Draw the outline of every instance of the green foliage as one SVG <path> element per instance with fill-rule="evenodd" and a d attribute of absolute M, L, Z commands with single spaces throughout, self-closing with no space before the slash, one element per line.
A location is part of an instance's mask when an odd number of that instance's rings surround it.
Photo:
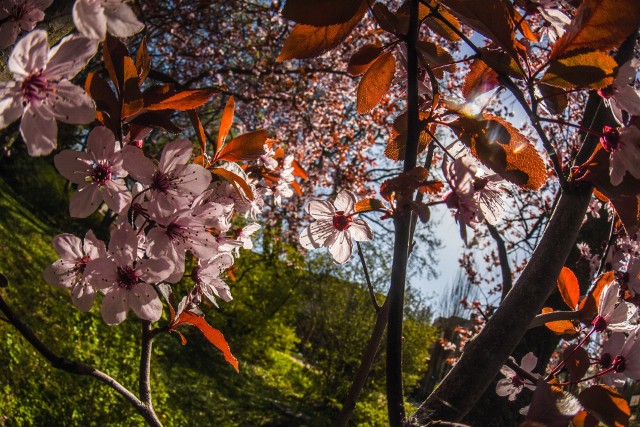
<path fill-rule="evenodd" d="M 328 426 L 335 418 L 356 371 L 376 316 L 365 286 L 356 282 L 362 279 L 360 266 L 337 267 L 325 256 L 303 259 L 296 251 L 266 239 L 264 255 L 245 251 L 237 262 L 236 281 L 228 280 L 235 300 L 208 309 L 207 322 L 223 332 L 241 365 L 238 375 L 195 328 L 180 327 L 189 342 L 183 347 L 177 335 L 162 334 L 155 340 L 152 364 L 152 385 L 154 405 L 164 425 L 217 425 Z M 48 346 L 63 356 L 95 366 L 137 393 L 140 323 L 133 315 L 118 327 L 107 327 L 101 319 L 97 303 L 90 313 L 81 313 L 72 306 L 68 292 L 47 285 L 42 278 L 43 269 L 57 257 L 51 246 L 52 236 L 65 230 L 82 236 L 90 226 L 100 235 L 107 235 L 106 224 L 98 215 L 83 222 L 69 220 L 66 213 L 69 189 L 45 159 L 27 159 L 38 166 L 30 175 L 25 174 L 27 164 L 19 158 L 4 163 L 0 180 L 0 271 L 9 278 L 9 288 L 1 290 L 3 297 Z M 51 367 L 9 324 L 0 321 L 0 425 L 17 426 L 40 425 L 145 425 L 141 417 L 115 392 L 93 378 L 75 376 Z M 408 391 L 417 381 L 426 366 L 427 349 L 435 336 L 425 304 L 409 293 L 406 328 L 406 381 Z M 382 348 L 353 417 L 353 425 L 380 426 L 387 422 L 384 388 L 384 352 Z M 178 294 L 189 288 L 188 280 L 174 288 Z M 29 185 L 38 191 L 28 192 Z"/>

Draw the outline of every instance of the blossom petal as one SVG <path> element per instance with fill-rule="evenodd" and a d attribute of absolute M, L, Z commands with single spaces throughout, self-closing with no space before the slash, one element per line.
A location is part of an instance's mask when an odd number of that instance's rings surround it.
<path fill-rule="evenodd" d="M 187 139 L 173 141 L 167 144 L 163 150 L 159 164 L 159 169 L 165 173 L 174 169 L 179 165 L 187 164 L 191 157 L 193 150 L 193 144 Z"/>
<path fill-rule="evenodd" d="M 124 3 L 119 3 L 114 5 L 106 4 L 104 10 L 105 17 L 106 15 L 108 31 L 116 37 L 125 38 L 129 37 L 139 32 L 144 28 L 144 24 L 139 21 L 130 6 Z"/>
<path fill-rule="evenodd" d="M 369 225 L 365 221 L 360 219 L 355 219 L 357 220 L 353 220 L 348 230 L 354 240 L 359 241 L 368 241 L 372 240 L 374 236 L 372 230 Z"/>
<path fill-rule="evenodd" d="M 20 31 L 20 26 L 14 21 L 10 20 L 0 24 L 0 50 L 3 50 L 11 46 L 15 41 Z"/>
<path fill-rule="evenodd" d="M 139 318 L 153 322 L 158 321 L 162 314 L 162 303 L 153 287 L 146 283 L 139 283 L 129 291 L 128 302 L 129 306 Z"/>
<path fill-rule="evenodd" d="M 60 257 L 61 259 L 75 262 L 79 260 L 83 257 L 82 242 L 80 238 L 71 234 L 66 233 L 57 235 L 53 239 L 53 246 L 56 252 Z"/>
<path fill-rule="evenodd" d="M 20 89 L 15 81 L 11 81 L 7 82 L 0 82 L 0 129 L 4 128 L 19 118 L 23 112 L 23 107 L 21 101 Z"/>
<path fill-rule="evenodd" d="M 75 270 L 76 263 L 75 262 L 59 259 L 50 265 L 45 269 L 44 276 L 45 280 L 48 284 L 62 288 L 70 288 L 74 283 L 78 281 L 78 277 Z"/>
<path fill-rule="evenodd" d="M 334 206 L 330 203 L 326 201 L 318 200 L 313 200 L 306 206 L 307 213 L 311 215 L 316 220 L 328 219 L 332 220 L 335 212 Z"/>
<path fill-rule="evenodd" d="M 140 278 L 144 281 L 150 283 L 157 283 L 169 277 L 174 272 L 174 263 L 173 263 L 166 259 L 152 259 L 144 259 L 139 262 L 136 269 L 141 273 Z"/>
<path fill-rule="evenodd" d="M 57 123 L 53 117 L 47 117 L 43 115 L 39 108 L 34 106 L 34 104 L 29 104 L 25 110 L 21 121 L 20 128 L 21 135 L 27 146 L 29 155 L 36 156 L 48 155 L 56 148 L 57 142 Z"/>
<path fill-rule="evenodd" d="M 94 102 L 90 96 L 81 88 L 67 81 L 61 81 L 57 86 L 57 91 L 54 97 L 48 97 L 48 105 L 56 119 L 62 122 L 72 124 L 87 124 L 93 122 L 96 116 L 96 110 Z"/>
<path fill-rule="evenodd" d="M 530 373 L 535 369 L 538 359 L 531 351 L 524 356 L 523 357 L 520 364 L 521 368 Z"/>
<path fill-rule="evenodd" d="M 76 150 L 69 149 L 61 152 L 54 156 L 54 164 L 56 168 L 61 175 L 72 183 L 77 184 L 84 183 L 86 178 L 89 174 L 89 169 L 90 167 L 86 159 L 86 153 L 76 151 Z"/>
<path fill-rule="evenodd" d="M 142 150 L 134 146 L 126 145 L 123 149 L 123 166 L 128 173 L 136 180 L 145 185 L 151 184 L 153 176 L 156 170 L 156 167 L 151 159 L 147 158 L 142 151 Z"/>
<path fill-rule="evenodd" d="M 104 14 L 104 10 L 101 2 L 97 2 L 89 0 L 77 0 L 73 7 L 72 15 L 74 24 L 75 26 L 81 34 L 88 38 L 98 40 L 102 40 L 105 38 L 107 29 L 107 20 Z"/>
<path fill-rule="evenodd" d="M 97 210 L 103 201 L 101 193 L 98 184 L 89 183 L 85 183 L 79 186 L 77 191 L 72 195 L 69 210 L 71 216 L 77 218 L 86 218 Z"/>
<path fill-rule="evenodd" d="M 123 179 L 112 181 L 108 181 L 105 185 L 101 187 L 101 193 L 104 201 L 110 209 L 117 213 L 122 213 L 130 204 L 132 200 L 132 196 Z"/>
<path fill-rule="evenodd" d="M 80 311 L 85 312 L 89 312 L 94 302 L 97 295 L 96 289 L 86 282 L 85 281 L 81 281 L 73 288 L 71 293 L 72 297 L 72 302 Z"/>
<path fill-rule="evenodd" d="M 45 31 L 40 30 L 36 30 L 29 33 L 18 41 L 12 52 L 8 62 L 8 67 L 14 77 L 18 79 L 45 67 L 47 60 L 47 56 L 49 49 L 47 41 L 47 35 Z"/>
<path fill-rule="evenodd" d="M 126 289 L 115 287 L 108 290 L 102 302 L 101 314 L 104 321 L 109 325 L 116 325 L 122 323 L 126 318 L 129 307 L 127 299 L 129 297 L 129 293 Z"/>
<path fill-rule="evenodd" d="M 337 196 L 333 203 L 336 211 L 341 211 L 347 214 L 353 212 L 354 206 L 356 202 L 356 197 L 354 193 L 347 190 L 342 190 Z"/>
<path fill-rule="evenodd" d="M 98 126 L 91 131 L 87 140 L 87 149 L 99 160 L 107 160 L 114 156 L 116 148 L 116 142 L 115 137 L 112 131 L 106 127 L 102 126 Z"/>
<path fill-rule="evenodd" d="M 49 54 L 49 60 L 46 67 L 46 75 L 57 80 L 65 79 L 70 80 L 84 68 L 92 57 L 96 54 L 98 47 L 98 42 L 82 36 L 78 34 L 72 34 L 65 37 L 55 46 L 51 50 Z"/>
<path fill-rule="evenodd" d="M 350 258 L 352 251 L 352 243 L 350 235 L 345 231 L 343 232 L 338 232 L 336 238 L 329 247 L 329 250 L 333 258 L 336 263 L 341 264 L 345 263 Z"/>
<path fill-rule="evenodd" d="M 124 223 L 112 232 L 109 244 L 109 250 L 115 261 L 118 266 L 131 266 L 137 257 L 138 251 L 138 240 L 135 232 L 128 223 Z"/>
<path fill-rule="evenodd" d="M 83 248 L 84 253 L 92 259 L 96 259 L 107 256 L 105 243 L 97 238 L 92 230 L 89 230 L 84 237 Z"/>

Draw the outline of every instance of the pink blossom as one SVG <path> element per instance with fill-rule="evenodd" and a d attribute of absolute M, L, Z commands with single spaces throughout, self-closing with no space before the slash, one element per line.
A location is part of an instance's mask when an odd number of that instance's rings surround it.
<path fill-rule="evenodd" d="M 4 50 L 13 44 L 21 30 L 26 31 L 32 31 L 35 27 L 37 23 L 43 20 L 45 15 L 44 10 L 52 4 L 53 0 L 0 0 L 0 39 L 0 50 Z"/>
<path fill-rule="evenodd" d="M 311 201 L 307 206 L 306 211 L 316 220 L 303 230 L 300 236 L 300 245 L 306 249 L 314 249 L 327 246 L 335 262 L 342 265 L 350 258 L 352 250 L 352 239 L 359 241 L 368 241 L 373 239 L 373 232 L 368 224 L 363 220 L 353 218 L 356 213 L 354 209 L 356 198 L 354 193 L 344 189 L 337 196 L 333 203 L 319 200 Z"/>
<path fill-rule="evenodd" d="M 593 325 L 596 331 L 602 332 L 606 329 L 616 332 L 628 331 L 633 328 L 629 322 L 630 317 L 636 312 L 635 307 L 619 297 L 620 287 L 618 283 L 614 281 L 603 289 L 598 306 L 598 314 L 593 321 Z"/>
<path fill-rule="evenodd" d="M 123 148 L 124 160 L 124 167 L 133 178 L 149 188 L 149 193 L 147 197 L 149 201 L 149 209 L 159 216 L 168 216 L 177 210 L 185 207 L 206 190 L 211 181 L 211 173 L 201 166 L 194 164 L 187 164 L 192 154 L 193 146 L 189 140 L 183 139 L 168 143 L 163 150 L 159 164 L 155 165 L 153 161 L 145 156 L 141 150 L 134 146 L 128 145 Z"/>
<path fill-rule="evenodd" d="M 505 376 L 505 378 L 499 380 L 496 386 L 496 393 L 500 396 L 508 396 L 509 401 L 514 401 L 517 395 L 521 392 L 524 387 L 533 390 L 535 389 L 535 384 L 533 384 L 527 379 L 519 377 L 515 371 L 506 365 L 503 365 L 499 372 Z M 531 351 L 522 358 L 520 366 L 523 370 L 531 373 L 536 366 L 537 362 L 537 358 Z"/>
<path fill-rule="evenodd" d="M 77 35 L 71 35 L 64 38 L 52 49 L 48 48 L 46 31 L 34 30 L 18 41 L 8 61 L 8 67 L 15 80 L 0 83 L 0 130 L 22 116 L 20 131 L 31 156 L 48 155 L 56 146 L 57 120 L 72 124 L 87 124 L 95 119 L 95 106 L 92 99 L 82 89 L 69 81 L 84 67 L 97 50 L 97 43 Z"/>
<path fill-rule="evenodd" d="M 603 132 L 603 136 L 599 139 L 605 150 L 610 153 L 610 171 L 611 183 L 616 186 L 622 182 L 624 177 L 627 172 L 637 179 L 640 179 L 640 130 L 635 126 L 629 126 L 617 129 L 605 125 Z"/>
<path fill-rule="evenodd" d="M 640 116 L 640 92 L 632 86 L 635 81 L 638 68 L 640 68 L 640 61 L 636 59 L 632 59 L 619 67 L 618 73 L 612 85 L 598 91 L 599 94 L 605 99 L 605 103 L 609 106 L 617 122 L 622 125 L 624 122 L 623 111 L 625 111 L 630 115 Z"/>
<path fill-rule="evenodd" d="M 600 352 L 599 364 L 601 369 L 606 370 L 611 368 L 616 356 L 620 354 L 622 348 L 626 340 L 625 333 L 617 332 L 610 335 L 603 344 L 601 354 Z M 612 386 L 620 386 L 624 385 L 625 377 L 623 374 L 615 372 L 612 370 L 601 376 L 602 381 L 607 385 Z"/>
<path fill-rule="evenodd" d="M 555 43 L 558 39 L 564 35 L 566 26 L 571 23 L 571 18 L 560 10 L 556 8 L 556 5 L 546 7 L 540 6 L 538 10 L 546 22 L 541 31 L 541 37 L 546 36 L 550 43 Z"/>
<path fill-rule="evenodd" d="M 123 168 L 123 158 L 119 143 L 115 139 L 113 134 L 107 127 L 97 127 L 89 134 L 86 153 L 73 150 L 65 150 L 54 157 L 54 162 L 59 172 L 71 182 L 78 185 L 78 191 L 71 197 L 70 212 L 71 216 L 82 218 L 86 217 L 93 213 L 100 205 L 104 201 L 110 209 L 117 213 L 121 213 L 129 206 L 132 197 L 123 178 L 127 176 L 127 172 Z"/>
<path fill-rule="evenodd" d="M 620 338 L 621 334 L 616 337 L 616 341 L 608 348 L 606 353 L 611 361 L 608 368 L 614 374 L 609 374 L 611 378 L 603 378 L 605 382 L 610 381 L 620 385 L 624 382 L 624 377 L 634 380 L 640 380 L 640 341 L 637 336 L 640 332 L 640 326 L 637 326 L 627 338 L 619 352 L 615 347 L 619 346 Z M 603 364 L 602 360 L 608 361 L 606 357 L 601 356 L 601 366 Z M 610 341 L 617 335 L 613 334 Z"/>
<path fill-rule="evenodd" d="M 466 226 L 475 229 L 484 218 L 479 201 L 475 198 L 474 182 L 474 178 L 477 168 L 473 159 L 469 156 L 463 156 L 449 163 L 445 160 L 443 163 L 443 171 L 445 178 L 452 189 L 443 196 L 444 203 L 452 210 L 454 210 L 454 218 L 459 225 L 461 237 L 466 244 L 467 240 Z"/>
<path fill-rule="evenodd" d="M 139 32 L 144 28 L 144 24 L 139 21 L 130 6 L 121 0 L 77 0 L 73 7 L 72 13 L 74 24 L 80 33 L 89 38 L 99 40 L 103 40 L 108 32 L 116 37 L 125 38 L 129 37 Z"/>
<path fill-rule="evenodd" d="M 234 260 L 230 254 L 226 253 L 221 253 L 210 259 L 206 260 L 200 262 L 200 266 L 196 268 L 194 275 L 196 278 L 198 288 L 213 304 L 217 306 L 216 298 L 219 298 L 226 302 L 231 301 L 232 297 L 228 286 L 219 276 L 233 264 Z"/>
<path fill-rule="evenodd" d="M 52 285 L 71 290 L 73 304 L 80 310 L 85 312 L 90 310 L 97 294 L 95 288 L 91 285 L 87 271 L 87 266 L 93 260 L 107 257 L 105 244 L 96 238 L 90 229 L 85 236 L 84 243 L 76 236 L 69 234 L 61 234 L 54 237 L 53 247 L 61 258 L 46 268 L 44 275 L 46 282 Z"/>
<path fill-rule="evenodd" d="M 153 322 L 160 319 L 162 312 L 162 304 L 152 284 L 156 284 L 170 276 L 174 269 L 173 264 L 165 259 L 139 259 L 138 238 L 135 232 L 129 224 L 125 223 L 112 232 L 109 247 L 110 258 L 100 258 L 92 262 L 89 266 L 91 277 L 91 283 L 105 293 L 102 304 L 101 313 L 105 322 L 110 325 L 118 324 L 125 320 L 128 310 L 132 309 L 139 318 Z"/>

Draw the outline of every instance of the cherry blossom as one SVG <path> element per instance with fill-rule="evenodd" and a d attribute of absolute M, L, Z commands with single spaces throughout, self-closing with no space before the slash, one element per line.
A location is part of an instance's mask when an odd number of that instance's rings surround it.
<path fill-rule="evenodd" d="M 98 40 L 102 40 L 105 38 L 107 31 L 115 37 L 126 38 L 131 36 L 139 32 L 144 28 L 144 24 L 139 21 L 130 6 L 121 0 L 77 0 L 73 7 L 73 12 L 72 12 L 74 24 L 80 33 L 89 38 Z"/>
<path fill-rule="evenodd" d="M 54 237 L 53 245 L 60 258 L 45 269 L 44 276 L 45 280 L 52 285 L 71 290 L 73 304 L 80 310 L 85 312 L 90 310 L 97 294 L 96 290 L 90 283 L 87 266 L 93 260 L 107 256 L 105 244 L 94 236 L 93 231 L 88 230 L 83 243 L 80 238 L 70 234 L 61 234 Z"/>
<path fill-rule="evenodd" d="M 117 213 L 121 213 L 131 204 L 131 195 L 123 178 L 128 175 L 123 166 L 123 157 L 119 144 L 110 130 L 104 127 L 97 127 L 89 134 L 86 153 L 73 150 L 65 150 L 54 157 L 54 162 L 59 172 L 71 182 L 78 185 L 78 191 L 72 196 L 70 206 L 70 214 L 74 217 L 84 218 L 93 213 L 100 205 L 104 201 L 110 209 Z"/>
<path fill-rule="evenodd" d="M 77 35 L 71 35 L 64 38 L 53 48 L 49 50 L 46 31 L 34 30 L 18 41 L 8 61 L 8 67 L 12 74 L 14 80 L 0 83 L 0 129 L 5 127 L 22 116 L 20 131 L 31 156 L 48 155 L 56 146 L 57 120 L 72 124 L 87 124 L 95 119 L 95 106 L 93 101 L 82 89 L 68 81 L 82 69 L 96 52 L 98 43 Z"/>
<path fill-rule="evenodd" d="M 613 386 L 620 386 L 624 385 L 625 377 L 623 374 L 615 372 L 611 369 L 616 356 L 620 354 L 622 348 L 626 340 L 625 333 L 617 332 L 610 335 L 603 344 L 599 359 L 600 368 L 606 373 L 601 375 L 601 379 L 606 385 Z"/>
<path fill-rule="evenodd" d="M 535 384 L 524 378 L 520 378 L 516 372 L 505 364 L 500 370 L 500 373 L 506 377 L 499 380 L 496 386 L 496 393 L 500 396 L 508 396 L 509 401 L 514 401 L 516 397 L 522 390 L 525 387 L 531 390 L 535 390 Z M 531 373 L 536 366 L 537 362 L 537 358 L 531 351 L 522 358 L 520 366 L 526 372 Z"/>
<path fill-rule="evenodd" d="M 163 150 L 159 164 L 156 166 L 153 161 L 145 156 L 140 148 L 130 145 L 123 147 L 124 161 L 124 167 L 133 178 L 149 188 L 149 193 L 147 197 L 149 201 L 149 209 L 159 216 L 167 216 L 177 210 L 185 207 L 207 189 L 211 181 L 211 173 L 200 165 L 192 164 L 187 164 L 192 154 L 193 146 L 189 140 L 183 139 L 168 143 Z"/>
<path fill-rule="evenodd" d="M 640 60 L 633 59 L 620 66 L 618 73 L 612 85 L 598 91 L 599 94 L 605 99 L 605 103 L 609 106 L 616 120 L 620 125 L 624 124 L 623 110 L 632 115 L 640 116 L 640 92 L 632 86 L 636 78 L 637 71 L 640 66 Z"/>
<path fill-rule="evenodd" d="M 541 37 L 546 36 L 550 43 L 554 43 L 561 37 L 562 37 L 565 31 L 565 27 L 571 22 L 571 18 L 555 7 L 558 7 L 554 4 L 547 7 L 540 6 L 538 10 L 540 14 L 544 19 L 546 21 L 541 31 Z"/>
<path fill-rule="evenodd" d="M 44 19 L 45 15 L 44 10 L 52 4 L 53 0 L 0 0 L 0 39 L 0 50 L 4 50 L 14 43 L 21 30 L 26 31 L 31 31 L 35 28 L 36 24 Z"/>
<path fill-rule="evenodd" d="M 605 125 L 603 132 L 603 136 L 599 139 L 605 150 L 610 153 L 610 169 L 611 183 L 617 186 L 623 181 L 624 175 L 628 172 L 634 177 L 640 179 L 640 130 L 635 126 L 629 126 L 617 129 Z"/>
<path fill-rule="evenodd" d="M 302 231 L 299 242 L 304 249 L 314 249 L 327 246 L 335 262 L 342 265 L 350 258 L 352 250 L 352 239 L 359 241 L 368 241 L 373 239 L 373 232 L 368 224 L 363 220 L 353 218 L 356 213 L 354 209 L 356 198 L 354 193 L 344 189 L 337 196 L 333 203 L 319 200 L 311 201 L 307 206 L 306 211 L 316 220 Z"/>
<path fill-rule="evenodd" d="M 152 285 L 168 278 L 174 270 L 174 265 L 166 259 L 140 259 L 140 254 L 138 246 L 138 237 L 132 227 L 125 222 L 112 232 L 109 244 L 109 252 L 110 258 L 100 258 L 92 262 L 88 269 L 91 276 L 92 285 L 102 290 L 105 294 L 102 304 L 101 313 L 104 321 L 110 325 L 116 325 L 125 320 L 128 310 L 132 309 L 139 318 L 153 322 L 160 319 L 162 312 L 162 304 L 155 289 Z"/>
<path fill-rule="evenodd" d="M 233 264 L 234 259 L 229 253 L 221 253 L 210 259 L 201 261 L 199 267 L 196 268 L 193 274 L 197 283 L 198 290 L 210 300 L 213 304 L 217 306 L 216 298 L 219 298 L 226 302 L 231 301 L 232 298 L 229 287 L 219 276 Z"/>
<path fill-rule="evenodd" d="M 593 325 L 596 331 L 602 332 L 606 329 L 616 332 L 628 331 L 634 328 L 629 323 L 629 318 L 634 314 L 636 310 L 634 306 L 627 303 L 619 297 L 620 287 L 618 282 L 613 282 L 605 287 L 602 292 L 599 302 L 598 309 L 598 314 L 593 321 Z"/>
<path fill-rule="evenodd" d="M 451 162 L 444 161 L 442 166 L 444 175 L 451 188 L 452 189 L 443 196 L 443 200 L 449 209 L 454 210 L 454 218 L 459 225 L 461 237 L 466 244 L 467 240 L 466 226 L 475 229 L 484 218 L 479 201 L 475 198 L 474 178 L 477 168 L 473 159 L 469 156 L 462 156 Z"/>
<path fill-rule="evenodd" d="M 622 334 L 613 334 L 609 341 L 612 341 L 611 345 L 603 347 L 603 353 L 601 356 L 601 366 L 604 367 L 604 363 L 610 360 L 609 367 L 605 370 L 606 374 L 602 376 L 605 383 L 613 383 L 617 385 L 623 385 L 625 377 L 634 380 L 640 380 L 640 341 L 637 336 L 640 332 L 640 325 L 633 330 L 620 349 L 619 346 Z"/>

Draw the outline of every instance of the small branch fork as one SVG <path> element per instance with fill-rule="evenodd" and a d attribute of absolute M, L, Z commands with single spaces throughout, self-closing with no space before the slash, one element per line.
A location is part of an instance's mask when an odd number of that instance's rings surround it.
<path fill-rule="evenodd" d="M 35 334 L 29 326 L 22 322 L 0 295 L 0 310 L 6 317 L 9 323 L 13 325 L 18 332 L 54 367 L 76 375 L 84 375 L 93 377 L 109 386 L 125 398 L 152 427 L 161 427 L 162 425 L 152 407 L 149 380 L 151 349 L 152 338 L 150 332 L 150 322 L 143 322 L 143 340 L 140 369 L 140 399 L 124 386 L 107 374 L 93 367 L 80 362 L 73 361 L 58 355 L 46 346 Z"/>

